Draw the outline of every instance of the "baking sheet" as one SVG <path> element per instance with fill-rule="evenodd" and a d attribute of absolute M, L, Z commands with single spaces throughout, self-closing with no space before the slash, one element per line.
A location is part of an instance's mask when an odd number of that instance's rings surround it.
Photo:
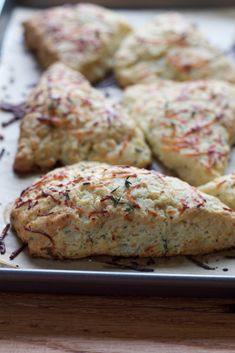
<path fill-rule="evenodd" d="M 0 256 L 0 261 L 4 261 L 18 267 L 13 274 L 15 279 L 15 272 L 27 274 L 38 273 L 42 270 L 67 270 L 59 273 L 63 278 L 72 275 L 71 269 L 80 274 L 84 273 L 94 280 L 94 274 L 89 271 L 97 271 L 101 274 L 128 274 L 128 276 L 137 272 L 144 278 L 164 278 L 173 283 L 174 276 L 184 279 L 188 276 L 198 280 L 203 278 L 209 283 L 209 279 L 231 279 L 235 274 L 235 250 L 215 254 L 201 257 L 176 257 L 169 259 L 115 259 L 103 257 L 86 259 L 77 261 L 59 261 L 35 259 L 29 257 L 27 250 L 23 252 L 13 261 L 9 260 L 9 255 L 21 245 L 14 234 L 10 232 L 5 240 L 6 248 L 6 253 Z M 0 101 L 12 103 L 20 103 L 25 100 L 33 85 L 37 83 L 40 76 L 40 70 L 31 54 L 26 51 L 23 44 L 23 36 L 21 22 L 36 10 L 22 8 L 16 8 L 13 13 L 3 43 L 0 70 Z M 17 140 L 19 132 L 19 123 L 17 122 L 5 128 L 0 127 L 0 135 L 4 135 L 4 140 L 0 142 L 0 154 L 2 149 L 5 151 L 0 161 L 0 230 L 8 223 L 10 205 L 23 189 L 30 185 L 37 175 L 29 175 L 25 177 L 20 177 L 14 174 L 12 167 L 17 144 Z M 230 47 L 235 42 L 235 8 L 230 10 L 196 11 L 182 11 L 194 20 L 212 43 L 224 50 Z M 160 11 L 155 10 L 148 11 L 118 10 L 135 26 L 142 26 L 144 22 Z M 109 93 L 110 99 L 119 100 L 122 93 L 115 87 L 102 88 Z M 235 150 L 233 150 L 227 172 L 235 170 Z M 11 114 L 0 112 L 0 123 L 7 121 L 12 118 Z M 106 284 L 110 283 L 107 276 Z M 1 268 L 0 272 L 5 272 Z"/>

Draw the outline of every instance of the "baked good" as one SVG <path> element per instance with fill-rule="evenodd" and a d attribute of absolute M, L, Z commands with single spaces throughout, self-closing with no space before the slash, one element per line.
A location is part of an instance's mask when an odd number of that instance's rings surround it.
<path fill-rule="evenodd" d="M 176 178 L 165 176 L 154 171 L 123 166 L 114 166 L 92 162 L 80 162 L 80 163 L 55 170 L 38 179 L 32 186 L 24 190 L 13 206 L 11 213 L 11 224 L 20 239 L 28 245 L 30 255 L 44 257 L 51 257 L 75 259 L 93 255 L 132 256 L 146 257 L 151 256 L 171 256 L 181 254 L 203 254 L 218 250 L 230 248 L 235 245 L 235 213 L 214 197 L 202 193 L 188 184 Z"/>
<path fill-rule="evenodd" d="M 235 173 L 230 173 L 232 174 L 225 175 L 221 177 L 219 177 L 208 183 L 199 187 L 199 191 L 200 190 L 206 193 L 214 196 L 220 199 L 223 203 L 227 205 L 234 210 L 235 210 Z"/>
<path fill-rule="evenodd" d="M 123 38 L 132 30 L 129 24 L 118 14 L 96 5 L 81 3 L 75 6 L 69 5 L 52 8 L 37 13 L 24 22 L 25 38 L 25 42 L 28 48 L 35 53 L 36 57 L 44 69 L 59 60 L 68 66 L 81 72 L 91 81 L 95 81 L 103 78 L 108 71 L 113 67 L 114 54 Z"/>
<path fill-rule="evenodd" d="M 155 157 L 159 158 L 167 167 L 172 169 L 179 177 L 193 185 L 197 186 L 205 183 L 223 174 L 228 161 L 230 149 L 235 140 L 235 85 L 220 81 L 201 81 L 179 82 L 160 80 L 154 83 L 135 85 L 127 89 L 124 95 L 122 104 L 126 109 L 128 114 L 134 118 L 143 131 Z"/>
<path fill-rule="evenodd" d="M 173 80 L 182 81 L 211 78 L 235 82 L 235 68 L 231 60 L 227 57 L 219 50 L 213 47 L 200 32 L 197 27 L 184 16 L 177 13 L 168 13 L 156 16 L 150 21 L 125 38 L 115 56 L 115 70 L 119 83 L 123 86 L 139 83 L 142 81 L 152 81 L 157 78 L 169 79 Z"/>
<path fill-rule="evenodd" d="M 79 73 L 68 68 L 63 63 L 55 63 L 45 72 L 37 86 L 33 90 L 27 102 L 25 116 L 21 122 L 21 128 L 19 142 L 14 165 L 15 170 L 19 172 L 27 172 L 37 169 L 46 169 L 54 167 L 58 163 L 64 165 L 71 164 L 83 160 L 91 160 L 102 161 L 113 164 L 122 164 L 133 165 L 142 167 L 148 165 L 151 159 L 151 153 L 145 142 L 142 131 L 136 127 L 135 121 L 127 115 L 122 107 L 110 103 L 101 92 L 91 87 L 88 81 Z"/>

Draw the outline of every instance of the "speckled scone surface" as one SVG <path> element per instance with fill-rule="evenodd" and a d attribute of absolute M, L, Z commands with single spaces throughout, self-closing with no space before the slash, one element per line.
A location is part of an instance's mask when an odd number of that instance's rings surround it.
<path fill-rule="evenodd" d="M 17 153 L 15 160 L 15 170 L 19 172 L 28 172 L 38 168 L 45 169 L 52 168 L 58 162 L 63 165 L 71 164 L 83 160 L 92 160 L 105 162 L 113 164 L 125 164 L 143 167 L 149 164 L 151 159 L 150 151 L 144 140 L 143 132 L 137 127 L 135 121 L 125 113 L 124 109 L 107 101 L 101 92 L 91 87 L 89 83 L 83 76 L 60 63 L 56 63 L 45 72 L 36 88 L 34 88 L 27 102 L 26 113 L 21 123 L 21 129 Z"/>
<path fill-rule="evenodd" d="M 235 210 L 235 173 L 225 175 L 221 177 L 217 178 L 210 182 L 206 184 L 199 187 L 200 190 L 206 193 L 214 196 L 218 198 L 224 203 L 234 210 Z"/>
<path fill-rule="evenodd" d="M 194 24 L 190 22 L 182 15 L 175 13 L 171 13 L 157 16 L 131 34 L 123 41 L 116 55 L 116 59 L 115 68 L 117 77 L 121 85 L 125 86 L 143 81 L 152 81 L 157 78 L 161 78 L 182 81 L 209 78 L 218 79 L 235 82 L 235 68 L 229 59 L 219 50 L 210 45 Z"/>
<path fill-rule="evenodd" d="M 52 8 L 38 13 L 24 23 L 25 33 L 25 41 L 28 48 L 34 51 L 38 60 L 45 69 L 56 61 L 61 61 L 70 67 L 83 73 L 89 80 L 94 81 L 103 78 L 108 71 L 113 67 L 113 57 L 121 41 L 131 30 L 127 22 L 119 15 L 113 12 L 98 6 L 90 4 L 80 4 L 73 6 L 64 6 Z"/>
<path fill-rule="evenodd" d="M 147 256 L 168 256 L 180 254 L 202 254 L 222 249 L 229 248 L 235 244 L 235 213 L 214 197 L 202 193 L 179 179 L 165 176 L 157 172 L 125 166 L 113 166 L 92 162 L 82 162 L 71 166 L 57 169 L 38 179 L 33 185 L 26 189 L 16 201 L 11 212 L 11 224 L 22 241 L 27 244 L 31 255 L 45 257 L 72 258 L 79 258 L 92 255 Z"/>
<path fill-rule="evenodd" d="M 223 174 L 228 161 L 230 149 L 235 139 L 235 87 L 228 83 L 220 81 L 200 81 L 177 83 L 173 81 L 161 80 L 151 84 L 142 84 L 133 86 L 127 89 L 124 95 L 123 104 L 128 112 L 137 122 L 144 132 L 153 152 L 165 165 L 173 170 L 184 180 L 195 186 L 203 184 Z"/>

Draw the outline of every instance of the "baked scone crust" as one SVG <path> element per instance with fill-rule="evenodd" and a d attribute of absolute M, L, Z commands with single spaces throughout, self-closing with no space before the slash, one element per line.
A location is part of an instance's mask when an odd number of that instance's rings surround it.
<path fill-rule="evenodd" d="M 187 20 L 184 16 L 177 13 L 160 14 L 125 38 L 115 56 L 115 70 L 118 81 L 123 86 L 144 82 L 150 82 L 157 78 L 168 79 L 179 81 L 184 81 L 210 78 L 228 81 L 235 82 L 235 67 L 230 59 L 225 56 L 222 52 L 208 43 L 207 39 L 203 36 L 195 25 Z"/>
<path fill-rule="evenodd" d="M 93 255 L 134 256 L 144 257 L 153 256 L 169 256 L 181 254 L 203 254 L 222 249 L 229 248 L 235 244 L 235 213 L 214 197 L 202 193 L 188 184 L 176 178 L 165 176 L 154 171 L 123 166 L 113 166 L 92 162 L 82 162 L 75 165 L 57 169 L 38 179 L 34 184 L 24 191 L 16 201 L 11 212 L 11 224 L 22 241 L 27 244 L 31 255 L 43 257 L 53 257 L 74 259 Z"/>
<path fill-rule="evenodd" d="M 19 142 L 14 167 L 17 172 L 29 172 L 35 169 L 46 169 L 54 167 L 58 163 L 65 165 L 85 160 L 92 160 L 105 162 L 113 164 L 124 164 L 142 167 L 148 165 L 151 160 L 151 153 L 144 139 L 143 133 L 136 125 L 135 121 L 127 115 L 123 108 L 118 105 L 114 105 L 107 100 L 101 92 L 91 87 L 88 81 L 79 73 L 68 68 L 63 63 L 55 63 L 44 74 L 39 83 L 33 90 L 27 102 L 26 113 L 22 121 Z"/>
<path fill-rule="evenodd" d="M 221 177 L 217 178 L 210 182 L 206 184 L 199 187 L 199 190 L 210 195 L 212 195 L 216 197 L 222 201 L 223 203 L 227 205 L 234 210 L 235 210 L 235 173 L 230 173 L 232 174 L 225 175 Z"/>
<path fill-rule="evenodd" d="M 223 174 L 228 161 L 230 149 L 235 140 L 235 85 L 220 81 L 206 81 L 179 82 L 159 80 L 154 83 L 135 85 L 126 89 L 122 102 L 127 111 L 136 121 L 143 131 L 154 155 L 158 158 L 169 168 L 176 172 L 179 177 L 193 185 L 197 186 L 206 183 Z"/>
<path fill-rule="evenodd" d="M 25 42 L 28 48 L 33 51 L 43 68 L 46 68 L 55 62 L 60 61 L 64 63 L 68 66 L 83 73 L 90 81 L 95 81 L 103 78 L 108 71 L 112 69 L 113 63 L 114 55 L 122 40 L 131 30 L 129 24 L 119 15 L 111 11 L 93 4 L 81 4 L 76 5 L 64 6 L 52 8 L 38 13 L 24 22 L 25 38 Z"/>

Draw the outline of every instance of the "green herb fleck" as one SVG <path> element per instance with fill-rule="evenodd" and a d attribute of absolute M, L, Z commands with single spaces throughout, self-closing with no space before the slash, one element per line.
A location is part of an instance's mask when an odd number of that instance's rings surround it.
<path fill-rule="evenodd" d="M 142 153 L 142 149 L 138 148 L 135 148 L 135 152 L 138 153 Z"/>
<path fill-rule="evenodd" d="M 131 204 L 127 204 L 126 209 L 125 207 L 125 212 L 128 212 L 129 213 L 134 211 L 135 207 Z"/>
<path fill-rule="evenodd" d="M 49 111 L 53 109 L 54 108 L 53 103 L 49 103 L 48 105 L 48 109 Z"/>
<path fill-rule="evenodd" d="M 166 254 L 168 252 L 168 248 L 167 239 L 166 238 L 162 238 L 163 246 Z"/>
<path fill-rule="evenodd" d="M 113 193 L 114 193 L 118 188 L 119 190 L 119 186 L 117 187 L 110 192 Z"/>
<path fill-rule="evenodd" d="M 129 178 L 128 176 L 125 180 L 125 187 L 128 188 L 133 184 L 127 179 Z"/>
<path fill-rule="evenodd" d="M 65 197 L 68 202 L 70 199 L 69 193 L 66 191 L 65 193 Z"/>
<path fill-rule="evenodd" d="M 123 196 L 117 197 L 112 196 L 111 199 L 113 202 L 115 207 L 120 204 L 123 204 L 123 202 L 121 202 L 121 197 Z"/>

